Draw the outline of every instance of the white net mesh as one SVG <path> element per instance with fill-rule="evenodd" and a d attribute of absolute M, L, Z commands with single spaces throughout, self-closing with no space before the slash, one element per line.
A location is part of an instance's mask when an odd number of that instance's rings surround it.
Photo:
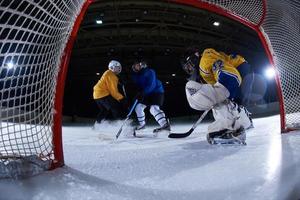
<path fill-rule="evenodd" d="M 77 16 L 80 12 L 84 0 L 58 0 L 44 1 L 22 0 L 0 0 L 0 97 L 1 101 L 0 108 L 0 116 L 1 120 L 0 127 L 0 169 L 3 173 L 3 167 L 7 167 L 12 166 L 10 161 L 23 160 L 27 160 L 34 155 L 47 163 L 48 169 L 53 158 L 53 118 L 55 91 L 58 72 L 62 55 Z M 21 167 L 24 162 L 12 162 L 19 163 Z"/>
<path fill-rule="evenodd" d="M 299 128 L 300 116 L 298 113 L 300 110 L 300 87 L 299 83 L 300 71 L 298 67 L 300 66 L 300 48 L 299 50 L 300 42 L 300 2 L 295 0 L 269 0 L 267 4 L 267 15 L 263 24 L 263 28 L 267 35 L 271 43 L 274 53 L 274 62 L 279 72 L 280 80 L 282 88 L 285 112 L 286 128 Z"/>
<path fill-rule="evenodd" d="M 234 14 L 235 15 L 245 19 L 250 22 L 254 24 L 259 24 L 263 16 L 263 0 L 253 0 L 249 1 L 243 0 L 203 0 L 203 2 L 205 2 L 216 5 L 223 8 L 229 12 Z"/>

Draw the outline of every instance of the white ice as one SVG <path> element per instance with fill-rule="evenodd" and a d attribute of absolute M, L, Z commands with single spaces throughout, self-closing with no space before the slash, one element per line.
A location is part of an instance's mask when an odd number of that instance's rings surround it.
<path fill-rule="evenodd" d="M 247 131 L 247 146 L 212 146 L 207 143 L 205 137 L 208 124 L 201 124 L 190 137 L 182 139 L 168 139 L 166 135 L 162 133 L 156 138 L 151 137 L 151 128 L 143 132 L 144 138 L 134 138 L 129 135 L 130 128 L 126 128 L 118 140 L 113 139 L 122 122 L 106 124 L 96 130 L 92 130 L 90 126 L 73 126 L 63 127 L 63 138 L 65 161 L 66 166 L 25 180 L 0 180 L 0 200 L 7 200 L 14 199 L 41 200 L 103 200 L 107 199 L 112 200 L 198 200 L 205 199 L 214 200 L 247 199 L 252 200 L 256 199 L 263 200 L 300 200 L 300 131 L 281 135 L 279 116 L 255 119 L 254 124 L 255 128 Z M 192 124 L 176 124 L 171 121 L 172 131 L 179 132 L 188 130 Z"/>

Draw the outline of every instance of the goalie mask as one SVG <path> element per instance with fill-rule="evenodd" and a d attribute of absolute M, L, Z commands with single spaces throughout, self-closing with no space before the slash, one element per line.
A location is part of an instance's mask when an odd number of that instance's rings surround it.
<path fill-rule="evenodd" d="M 121 62 L 119 62 L 115 60 L 111 60 L 109 63 L 108 67 L 109 69 L 110 70 L 115 73 L 117 74 L 121 73 L 122 69 L 122 67 L 120 63 Z"/>
<path fill-rule="evenodd" d="M 190 51 L 192 50 L 188 50 L 187 52 L 181 61 L 181 63 L 182 67 L 187 74 L 192 75 L 195 71 L 198 66 L 199 68 L 199 63 L 200 59 L 199 52 L 196 50 Z"/>

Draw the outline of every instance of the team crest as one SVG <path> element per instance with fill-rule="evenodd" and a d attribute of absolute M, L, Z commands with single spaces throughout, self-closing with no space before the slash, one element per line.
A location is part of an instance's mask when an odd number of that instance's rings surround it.
<path fill-rule="evenodd" d="M 213 65 L 212 69 L 214 72 L 217 71 L 221 70 L 224 66 L 224 64 L 222 60 L 217 60 Z"/>

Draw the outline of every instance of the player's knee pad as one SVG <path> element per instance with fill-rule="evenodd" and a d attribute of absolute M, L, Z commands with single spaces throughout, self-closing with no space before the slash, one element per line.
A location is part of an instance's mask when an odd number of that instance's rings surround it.
<path fill-rule="evenodd" d="M 208 84 L 201 84 L 194 81 L 188 81 L 186 85 L 186 96 L 189 104 L 193 109 L 200 110 L 205 110 L 209 109 L 216 104 L 220 103 L 227 99 L 229 96 L 229 92 L 222 84 L 218 83 L 214 85 Z"/>
<path fill-rule="evenodd" d="M 138 103 L 135 108 L 135 111 L 138 116 L 143 115 L 144 115 L 144 110 L 146 107 L 146 105 L 139 103 Z"/>
<path fill-rule="evenodd" d="M 159 106 L 157 105 L 151 105 L 150 108 L 150 113 L 154 116 L 161 112 L 162 112 Z"/>
<path fill-rule="evenodd" d="M 164 111 L 162 111 L 158 105 L 151 105 L 150 110 L 150 112 L 158 123 L 162 126 L 166 123 L 167 123 L 167 121 Z"/>

